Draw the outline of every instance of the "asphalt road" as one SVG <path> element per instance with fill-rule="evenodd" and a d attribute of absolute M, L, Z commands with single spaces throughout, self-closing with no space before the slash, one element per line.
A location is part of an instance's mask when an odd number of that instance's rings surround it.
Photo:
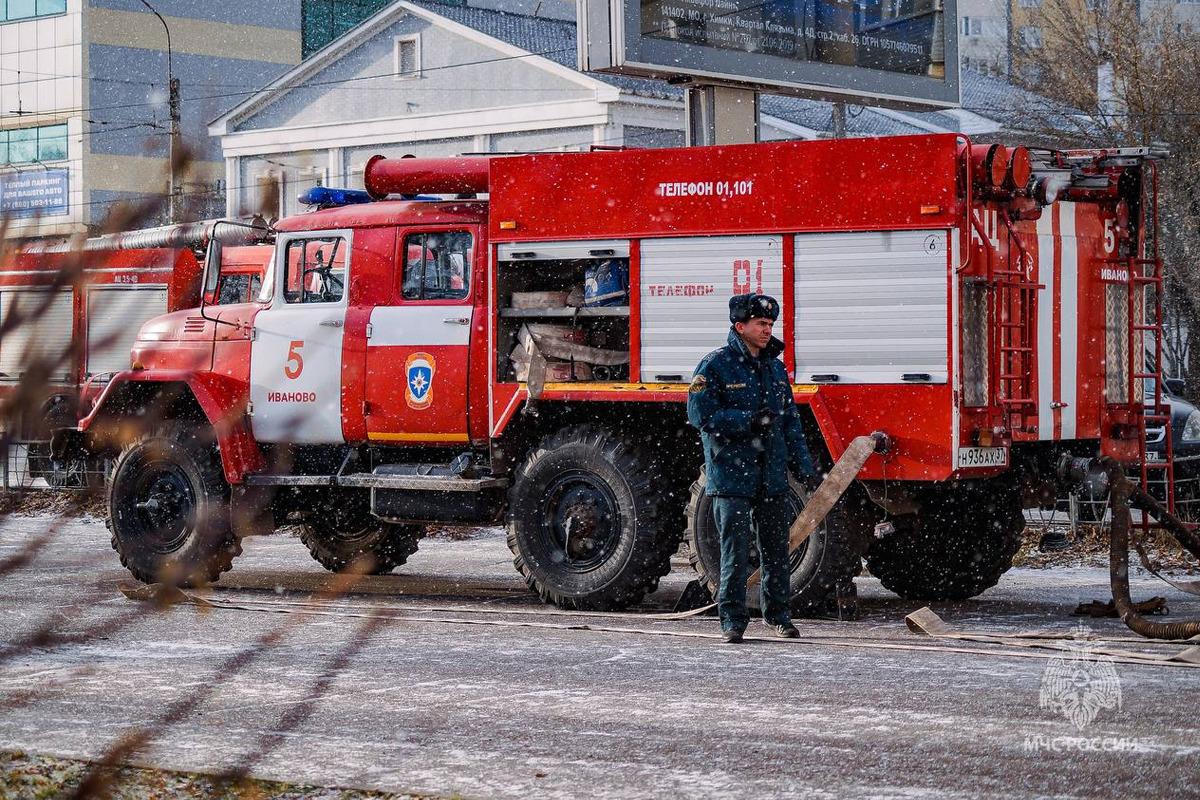
<path fill-rule="evenodd" d="M 203 698 L 155 736 L 137 762 L 181 770 L 220 771 L 260 749 L 253 775 L 292 782 L 482 798 L 1067 797 L 1195 797 L 1200 731 L 1195 711 L 1200 669 L 1115 662 L 1121 707 L 1104 708 L 1081 730 L 1038 699 L 1053 651 L 918 637 L 907 630 L 902 617 L 918 605 L 898 600 L 870 579 L 860 579 L 864 618 L 855 623 L 804 622 L 801 642 L 751 641 L 738 648 L 717 643 L 715 619 L 660 621 L 645 616 L 570 616 L 534 603 L 515 574 L 500 533 L 484 530 L 468 541 L 431 540 L 394 576 L 375 578 L 314 614 L 297 614 L 309 593 L 329 580 L 295 537 L 252 539 L 212 600 L 246 609 L 181 607 L 155 614 L 117 592 L 126 579 L 98 521 L 71 521 L 31 563 L 0 577 L 0 747 L 75 758 L 96 758 L 121 737 L 159 719 L 185 696 Z M 959 628 L 1001 633 L 1048 627 L 1069 633 L 1078 622 L 1068 615 L 1078 602 L 1109 597 L 1104 570 L 1081 568 L 1012 571 L 998 587 L 973 601 L 934 607 Z M 11 557 L 55 523 L 49 517 L 8 518 L 0 529 L 0 562 Z M 1176 618 L 1200 617 L 1200 602 L 1146 577 L 1135 579 L 1135 596 L 1165 595 Z M 668 608 L 689 576 L 679 563 L 645 610 Z M 44 624 L 74 640 L 14 651 L 14 644 Z M 1132 636 L 1117 620 L 1087 620 L 1093 635 Z M 1183 647 L 1117 640 L 1111 649 L 1174 653 Z M 386 617 L 368 636 L 361 634 L 374 608 Z M 275 631 L 279 642 L 255 651 L 255 642 Z"/>

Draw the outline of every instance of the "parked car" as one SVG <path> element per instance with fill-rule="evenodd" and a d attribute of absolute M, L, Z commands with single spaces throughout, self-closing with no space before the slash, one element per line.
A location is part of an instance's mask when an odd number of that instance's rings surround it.
<path fill-rule="evenodd" d="M 1200 522 L 1200 409 L 1178 394 L 1184 389 L 1182 380 L 1166 379 L 1162 398 L 1170 409 L 1176 512 L 1185 522 Z M 1091 496 L 1084 487 L 1075 494 L 1075 518 L 1078 523 L 1094 524 L 1104 521 L 1109 496 Z M 1157 421 L 1147 424 L 1147 462 L 1152 465 L 1165 463 L 1167 459 L 1166 427 Z M 1165 470 L 1151 468 L 1148 474 L 1150 491 L 1159 501 L 1166 502 Z M 1146 397 L 1147 407 L 1154 401 L 1149 391 Z"/>

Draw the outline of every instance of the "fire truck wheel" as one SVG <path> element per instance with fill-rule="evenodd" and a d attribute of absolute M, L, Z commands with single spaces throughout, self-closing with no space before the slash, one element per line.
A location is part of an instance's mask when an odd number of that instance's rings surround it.
<path fill-rule="evenodd" d="M 919 514 L 894 518 L 895 532 L 872 543 L 866 554 L 868 569 L 887 588 L 907 600 L 963 600 L 977 595 L 998 583 L 1001 577 L 1012 565 L 1012 560 L 1020 546 L 1025 523 L 1019 496 L 1009 491 L 996 491 L 978 489 L 939 493 L 925 502 Z"/>
<path fill-rule="evenodd" d="M 793 613 L 799 616 L 814 614 L 826 609 L 839 581 L 850 581 L 859 572 L 863 547 L 855 548 L 846 532 L 842 509 L 839 505 L 790 558 L 790 581 Z M 688 555 L 699 581 L 715 598 L 719 587 L 720 575 L 720 546 L 712 499 L 705 491 L 706 477 L 702 469 L 700 477 L 692 484 L 690 501 L 686 510 Z M 800 483 L 792 478 L 790 499 L 796 516 L 802 511 L 810 492 Z M 747 593 L 747 604 L 756 609 L 759 602 L 758 591 Z M 752 569 L 757 569 L 759 560 L 757 547 L 751 542 Z"/>
<path fill-rule="evenodd" d="M 312 513 L 301 528 L 300 537 L 314 559 L 331 572 L 355 571 L 364 574 L 382 575 L 405 563 L 410 556 L 417 552 L 420 540 L 425 534 L 424 527 L 417 525 L 388 523 L 371 516 L 367 507 L 365 492 L 361 493 L 362 499 L 339 497 L 339 501 Z"/>
<path fill-rule="evenodd" d="M 670 570 L 670 555 L 678 546 L 678 539 L 667 543 L 652 459 L 645 450 L 610 430 L 592 425 L 577 425 L 547 436 L 530 454 L 517 473 L 509 496 L 508 541 L 517 569 L 544 601 L 575 610 L 618 610 L 635 604 L 656 588 L 658 579 Z"/>
<path fill-rule="evenodd" d="M 210 430 L 196 427 L 170 427 L 145 436 L 123 449 L 108 477 L 107 493 L 111 542 L 123 564 L 139 581 L 189 587 L 216 581 L 221 573 L 230 569 L 233 558 L 242 552 L 239 539 L 233 532 L 230 519 L 229 492 Z"/>

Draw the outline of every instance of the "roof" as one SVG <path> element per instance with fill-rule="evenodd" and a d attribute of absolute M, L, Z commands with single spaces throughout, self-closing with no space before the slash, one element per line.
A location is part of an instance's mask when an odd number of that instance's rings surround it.
<path fill-rule="evenodd" d="M 575 21 L 539 17 L 510 12 L 451 4 L 434 0 L 408 0 L 412 4 L 521 49 L 544 57 L 570 69 L 577 69 L 577 36 Z M 595 73 L 586 73 L 590 77 L 638 95 L 663 98 L 680 99 L 684 96 L 681 89 L 656 80 Z"/>
<path fill-rule="evenodd" d="M 881 136 L 952 132 L 1003 139 L 1041 129 L 1079 130 L 1086 125 L 1087 116 L 997 78 L 964 68 L 961 73 L 962 108 L 923 112 L 901 111 L 854 105 L 847 106 L 846 132 L 851 136 Z M 436 0 L 407 0 L 393 4 L 371 17 L 260 92 L 229 111 L 218 120 L 229 120 L 265 101 L 286 84 L 302 84 L 305 77 L 348 50 L 345 46 L 368 38 L 375 27 L 387 24 L 408 6 L 476 31 L 517 49 L 548 60 L 558 67 L 577 72 L 577 33 L 574 21 L 453 4 Z M 760 109 L 771 118 L 818 133 L 832 131 L 831 103 L 781 95 L 761 94 Z M 682 102 L 684 90 L 663 81 L 593 72 L 580 75 L 630 95 Z M 1032 120 L 1022 127 L 1019 120 Z"/>

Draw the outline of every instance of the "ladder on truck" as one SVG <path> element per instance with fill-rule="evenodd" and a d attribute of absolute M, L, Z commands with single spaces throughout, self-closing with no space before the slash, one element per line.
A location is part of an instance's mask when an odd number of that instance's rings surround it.
<path fill-rule="evenodd" d="M 1164 284 L 1162 261 L 1158 254 L 1159 224 L 1157 209 L 1158 186 L 1157 164 L 1150 160 L 1149 167 L 1152 215 L 1147 216 L 1144 202 L 1141 211 L 1141 251 L 1149 250 L 1144 257 L 1110 259 L 1115 266 L 1126 271 L 1128 283 L 1127 302 L 1128 353 L 1131 361 L 1127 388 L 1131 411 L 1137 420 L 1141 486 L 1148 494 L 1155 495 L 1155 486 L 1162 486 L 1164 507 L 1172 514 L 1176 514 L 1174 456 L 1170 405 L 1164 400 L 1163 349 L 1163 306 Z M 1151 427 L 1163 430 L 1163 461 L 1151 460 L 1149 433 Z M 1140 525 L 1144 533 L 1152 527 L 1150 518 L 1143 512 Z"/>
<path fill-rule="evenodd" d="M 1033 395 L 1033 383 L 1038 290 L 1043 287 L 1029 278 L 1033 262 L 1032 256 L 1009 225 L 1008 231 L 1009 255 L 1007 261 L 989 259 L 989 281 L 995 288 L 995 316 L 997 334 L 995 344 L 998 371 L 995 398 L 1002 409 L 1010 431 L 1034 432 L 1038 414 L 1036 399 Z M 1017 258 L 1011 256 L 1015 247 Z M 1003 263 L 1002 269 L 997 262 Z"/>

